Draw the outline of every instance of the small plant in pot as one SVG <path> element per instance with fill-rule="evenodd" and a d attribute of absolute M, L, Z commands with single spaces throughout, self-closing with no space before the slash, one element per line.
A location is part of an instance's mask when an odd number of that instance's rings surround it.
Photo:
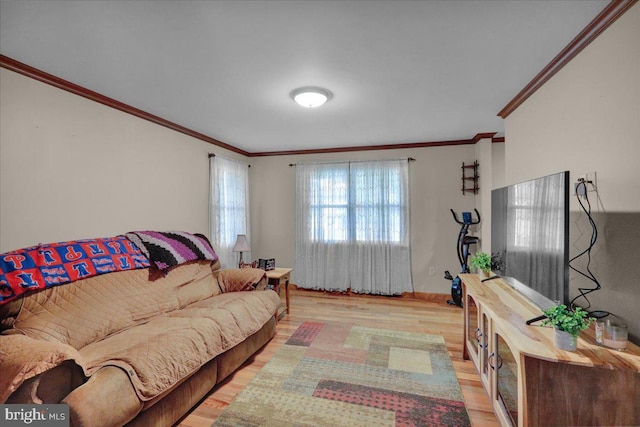
<path fill-rule="evenodd" d="M 552 325 L 554 328 L 554 345 L 558 348 L 569 351 L 576 351 L 577 345 L 577 340 L 579 333 L 590 325 L 594 319 L 589 317 L 587 312 L 579 307 L 571 311 L 565 304 L 560 304 L 543 311 L 547 318 L 543 321 L 542 325 Z"/>
<path fill-rule="evenodd" d="M 477 252 L 469 258 L 469 262 L 470 266 L 477 268 L 481 271 L 481 275 L 485 277 L 489 277 L 489 275 L 491 268 L 491 256 L 484 252 Z"/>

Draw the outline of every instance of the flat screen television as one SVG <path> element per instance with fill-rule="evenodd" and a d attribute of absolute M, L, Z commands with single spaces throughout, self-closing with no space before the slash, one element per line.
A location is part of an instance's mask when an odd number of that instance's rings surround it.
<path fill-rule="evenodd" d="M 569 304 L 569 172 L 565 171 L 497 189 L 492 191 L 491 250 L 494 261 L 493 271 L 544 310 L 560 303 Z"/>

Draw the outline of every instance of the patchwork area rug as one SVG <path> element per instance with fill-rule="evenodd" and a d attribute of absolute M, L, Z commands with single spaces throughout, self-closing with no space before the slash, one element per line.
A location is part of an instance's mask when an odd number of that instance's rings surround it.
<path fill-rule="evenodd" d="M 367 426 L 471 426 L 458 383 L 442 336 L 370 328 L 338 323 L 322 323 L 308 322 L 301 325 L 285 344 L 233 401 L 215 422 L 213 426 Z"/>

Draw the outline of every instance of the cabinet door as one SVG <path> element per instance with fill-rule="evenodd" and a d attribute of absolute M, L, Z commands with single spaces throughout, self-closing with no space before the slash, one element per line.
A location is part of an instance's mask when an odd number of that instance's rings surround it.
<path fill-rule="evenodd" d="M 480 367 L 479 371 L 482 383 L 490 397 L 492 390 L 491 371 L 489 363 L 490 361 L 490 341 L 489 339 L 492 335 L 490 319 L 485 312 L 480 312 L 480 326 L 479 341 L 478 343 L 479 347 Z"/>
<path fill-rule="evenodd" d="M 507 425 L 518 426 L 519 415 L 518 404 L 518 363 L 515 356 L 502 336 L 498 333 L 493 333 L 492 347 L 488 363 L 493 374 L 492 383 L 494 388 L 491 394 L 495 413 L 502 423 Z"/>
<path fill-rule="evenodd" d="M 481 338 L 481 334 L 479 322 L 479 309 L 473 296 L 465 294 L 464 308 L 465 316 L 465 345 L 468 358 L 472 360 L 478 370 L 480 365 L 479 354 L 479 342 Z"/>

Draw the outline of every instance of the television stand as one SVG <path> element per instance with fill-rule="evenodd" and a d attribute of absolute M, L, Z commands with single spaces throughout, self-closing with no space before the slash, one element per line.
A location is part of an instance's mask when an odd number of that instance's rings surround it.
<path fill-rule="evenodd" d="M 596 426 L 601 425 L 640 425 L 640 347 L 629 343 L 626 352 L 620 352 L 602 347 L 595 342 L 594 329 L 590 328 L 579 335 L 577 352 L 569 352 L 553 348 L 553 328 L 527 324 L 527 320 L 540 314 L 540 309 L 500 278 L 483 284 L 476 274 L 461 274 L 464 312 L 463 358 L 472 361 L 490 398 L 493 410 L 502 426 L 533 426 L 570 425 Z"/>

